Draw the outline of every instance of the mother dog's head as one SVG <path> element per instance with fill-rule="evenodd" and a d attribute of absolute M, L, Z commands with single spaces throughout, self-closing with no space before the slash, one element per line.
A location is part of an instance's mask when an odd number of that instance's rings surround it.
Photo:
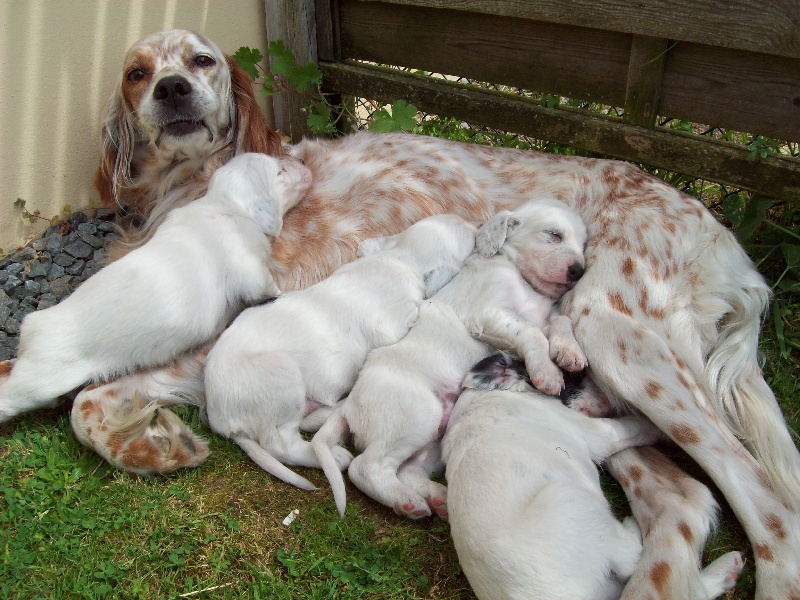
<path fill-rule="evenodd" d="M 584 251 L 588 237 L 587 228 L 578 214 L 565 204 L 553 198 L 539 198 L 526 203 L 513 211 L 501 211 L 486 223 L 478 233 L 476 244 L 479 254 L 487 258 L 499 253 L 505 255 L 518 269 L 523 277 L 533 289 L 545 296 L 557 300 L 576 284 L 583 274 L 585 266 Z"/>
<path fill-rule="evenodd" d="M 211 40 L 193 32 L 176 29 L 148 36 L 133 45 L 125 56 L 119 84 L 110 98 L 104 123 L 102 159 L 95 177 L 95 184 L 104 205 L 146 217 L 158 202 L 159 213 L 202 196 L 210 175 L 233 156 L 245 152 L 258 152 L 276 155 L 282 154 L 280 137 L 270 129 L 255 100 L 249 76 Z"/>

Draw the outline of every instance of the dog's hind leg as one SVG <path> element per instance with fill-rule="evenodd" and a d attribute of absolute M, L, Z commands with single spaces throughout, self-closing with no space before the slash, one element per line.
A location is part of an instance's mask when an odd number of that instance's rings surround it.
<path fill-rule="evenodd" d="M 433 441 L 413 456 L 401 466 L 398 472 L 398 479 L 403 483 L 413 489 L 425 499 L 431 509 L 442 519 L 448 520 L 449 516 L 447 510 L 447 490 L 446 486 L 431 480 L 431 476 L 443 473 L 444 467 L 441 457 L 441 446 L 439 441 Z"/>
<path fill-rule="evenodd" d="M 205 461 L 209 454 L 208 445 L 173 413 L 161 406 L 187 403 L 202 406 L 204 402 L 202 374 L 207 349 L 201 349 L 193 354 L 180 358 L 171 365 L 127 375 L 107 383 L 87 387 L 78 394 L 74 401 L 71 413 L 72 428 L 79 441 L 96 452 L 115 467 L 142 475 L 170 472 L 182 467 L 194 467 Z"/>
<path fill-rule="evenodd" d="M 734 586 L 742 567 L 742 560 L 739 552 L 731 552 L 720 557 L 701 572 L 699 567 L 701 555 L 707 538 L 716 521 L 717 505 L 707 487 L 687 475 L 654 448 L 642 447 L 628 449 L 613 455 L 606 462 L 606 468 L 622 485 L 644 537 L 642 557 L 622 596 L 623 600 L 643 600 L 653 597 L 692 600 L 704 600 L 717 597 Z"/>

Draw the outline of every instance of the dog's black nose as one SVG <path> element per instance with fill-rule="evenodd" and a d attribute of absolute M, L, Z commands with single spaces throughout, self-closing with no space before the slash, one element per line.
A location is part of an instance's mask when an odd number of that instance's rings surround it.
<path fill-rule="evenodd" d="M 168 101 L 177 105 L 180 100 L 192 93 L 192 85 L 184 78 L 177 75 L 162 78 L 156 85 L 153 92 L 154 99 L 161 102 Z"/>
<path fill-rule="evenodd" d="M 567 277 L 568 281 L 572 282 L 576 282 L 581 278 L 584 273 L 584 267 L 576 263 L 574 263 L 568 267 L 567 272 Z"/>

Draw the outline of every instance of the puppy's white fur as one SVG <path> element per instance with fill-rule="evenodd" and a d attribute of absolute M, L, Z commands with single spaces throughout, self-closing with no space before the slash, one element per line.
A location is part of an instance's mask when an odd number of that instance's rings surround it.
<path fill-rule="evenodd" d="M 662 434 L 647 421 L 631 416 L 614 419 L 591 418 L 570 409 L 554 399 L 535 391 L 524 393 L 501 390 L 489 391 L 467 389 L 460 395 L 441 445 L 449 491 L 448 503 L 451 532 L 462 568 L 479 600 L 501 600 L 543 598 L 550 600 L 608 600 L 619 598 L 625 581 L 632 575 L 641 553 L 641 535 L 633 519 L 617 522 L 602 491 L 596 466 L 614 452 L 633 446 L 656 442 Z"/>
<path fill-rule="evenodd" d="M 298 202 L 311 184 L 311 173 L 296 159 L 276 159 L 265 155 L 243 154 L 215 172 L 206 195 L 195 202 L 171 212 L 149 242 L 95 274 L 59 305 L 28 315 L 22 325 L 18 357 L 8 378 L 0 385 L 0 422 L 24 411 L 43 406 L 84 383 L 167 363 L 182 353 L 214 337 L 245 304 L 260 301 L 280 293 L 269 272 L 271 240 L 280 232 L 283 214 Z"/>
<path fill-rule="evenodd" d="M 569 370 L 580 370 L 586 366 L 586 359 L 572 336 L 569 320 L 558 316 L 549 321 L 554 301 L 570 288 L 583 271 L 583 249 L 587 239 L 586 227 L 576 213 L 557 200 L 544 198 L 529 202 L 513 212 L 503 211 L 488 221 L 478 232 L 476 243 L 478 252 L 469 258 L 461 272 L 435 296 L 421 306 L 419 319 L 403 341 L 371 352 L 349 396 L 313 439 L 313 445 L 332 487 L 337 508 L 342 516 L 345 508 L 345 486 L 331 451 L 342 452 L 338 445 L 349 429 L 356 449 L 362 452 L 349 467 L 348 475 L 360 490 L 404 516 L 419 518 L 431 515 L 431 508 L 446 519 L 446 489 L 429 478 L 438 463 L 438 444 L 451 408 L 460 391 L 462 379 L 475 362 L 493 352 L 493 346 L 514 350 L 522 356 L 536 386 L 548 393 L 557 394 L 563 386 L 563 376 L 553 360 Z"/>
<path fill-rule="evenodd" d="M 310 443 L 303 440 L 298 430 L 305 415 L 304 429 L 320 425 L 335 404 L 349 391 L 370 349 L 399 341 L 416 319 L 421 301 L 437 291 L 456 274 L 475 246 L 475 228 L 453 214 L 427 218 L 394 236 L 364 242 L 359 250 L 364 256 L 342 267 L 327 279 L 307 289 L 286 294 L 271 304 L 245 310 L 223 334 L 209 353 L 205 376 L 208 422 L 214 431 L 234 440 L 259 466 L 278 478 L 306 490 L 315 487 L 284 465 L 320 466 Z M 352 456 L 341 448 L 334 457 L 338 469 L 346 467 Z"/>
<path fill-rule="evenodd" d="M 728 552 L 700 571 L 700 552 L 715 519 L 716 504 L 707 488 L 674 468 L 652 448 L 638 447 L 664 436 L 650 424 L 629 416 L 618 419 L 592 418 L 543 396 L 530 386 L 510 353 L 500 352 L 477 363 L 464 380 L 465 391 L 460 397 L 442 443 L 450 492 L 451 530 L 461 565 L 480 600 L 506 600 L 528 598 L 584 600 L 608 600 L 661 597 L 709 600 L 734 587 L 743 563 L 739 552 Z M 636 522 L 629 518 L 619 524 L 611 513 L 594 466 L 608 457 L 615 474 L 632 494 Z M 586 377 L 575 404 L 587 406 L 608 401 L 592 381 Z M 642 546 L 638 523 L 647 534 L 647 569 L 641 569 Z M 683 504 L 674 508 L 667 505 L 682 500 Z M 502 386 L 504 391 L 486 392 Z M 658 538 L 660 549 L 652 547 Z"/>

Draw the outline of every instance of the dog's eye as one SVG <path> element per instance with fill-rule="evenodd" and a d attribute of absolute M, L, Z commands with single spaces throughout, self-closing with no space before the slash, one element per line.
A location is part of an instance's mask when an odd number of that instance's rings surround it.
<path fill-rule="evenodd" d="M 127 75 L 127 80 L 133 83 L 141 81 L 145 77 L 146 73 L 141 69 L 132 69 Z"/>
<path fill-rule="evenodd" d="M 204 68 L 210 67 L 216 64 L 215 59 L 210 56 L 201 54 L 195 57 L 194 61 L 197 66 Z"/>
<path fill-rule="evenodd" d="M 548 240 L 553 243 L 559 243 L 563 241 L 563 236 L 560 231 L 553 230 L 549 230 L 545 232 L 548 237 Z"/>

